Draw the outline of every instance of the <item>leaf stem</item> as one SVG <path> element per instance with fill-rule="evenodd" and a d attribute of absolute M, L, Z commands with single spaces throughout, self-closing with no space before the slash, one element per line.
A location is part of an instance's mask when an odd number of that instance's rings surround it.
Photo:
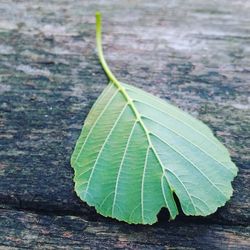
<path fill-rule="evenodd" d="M 102 19 L 101 18 L 101 14 L 100 12 L 96 12 L 96 39 L 98 54 L 99 59 L 102 66 L 105 72 L 109 78 L 110 80 L 118 89 L 121 92 L 133 111 L 137 120 L 140 124 L 145 132 L 149 145 L 150 148 L 152 148 L 152 144 L 149 136 L 149 132 L 145 126 L 142 120 L 140 115 L 137 110 L 132 100 L 128 95 L 126 91 L 122 85 L 117 79 L 111 71 L 108 66 L 105 59 L 103 53 L 101 32 L 102 34 L 101 23 Z"/>
<path fill-rule="evenodd" d="M 101 64 L 105 72 L 110 80 L 111 81 L 118 87 L 119 90 L 121 87 L 121 86 L 119 82 L 109 68 L 103 54 L 102 43 L 102 19 L 101 14 L 100 12 L 96 12 L 96 45 L 97 43 L 98 56 Z"/>

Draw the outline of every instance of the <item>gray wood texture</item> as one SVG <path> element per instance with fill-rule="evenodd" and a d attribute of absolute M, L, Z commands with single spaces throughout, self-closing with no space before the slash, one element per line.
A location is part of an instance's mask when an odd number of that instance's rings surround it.
<path fill-rule="evenodd" d="M 238 0 L 232 1 L 220 0 L 216 1 L 180 0 L 171 1 L 155 0 L 96 1 L 82 0 L 0 1 L 0 183 L 0 249 L 28 248 L 33 249 L 209 249 L 249 249 L 249 203 L 250 99 L 250 1 Z M 165 210 L 160 213 L 158 223 L 152 226 L 138 226 L 130 225 L 100 216 L 91 208 L 77 198 L 73 190 L 73 172 L 70 166 L 69 160 L 84 120 L 90 108 L 107 83 L 107 79 L 97 59 L 95 44 L 95 10 L 100 10 L 103 15 L 103 41 L 106 58 L 112 70 L 120 80 L 141 88 L 174 104 L 205 122 L 230 151 L 234 161 L 239 168 L 239 174 L 233 183 L 234 194 L 231 200 L 214 214 L 205 218 L 179 216 L 174 222 L 168 222 L 168 212 Z"/>

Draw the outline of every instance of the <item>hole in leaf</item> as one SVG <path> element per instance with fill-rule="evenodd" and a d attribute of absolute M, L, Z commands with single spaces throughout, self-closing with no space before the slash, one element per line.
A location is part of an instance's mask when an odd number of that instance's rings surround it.
<path fill-rule="evenodd" d="M 167 208 L 163 207 L 160 211 L 157 216 L 158 220 L 159 224 L 160 223 L 164 222 L 169 221 L 170 215 L 169 210 Z"/>
<path fill-rule="evenodd" d="M 175 192 L 173 192 L 173 196 L 178 210 L 179 214 L 178 216 L 183 216 L 184 214 L 182 210 L 180 202 L 178 197 Z"/>

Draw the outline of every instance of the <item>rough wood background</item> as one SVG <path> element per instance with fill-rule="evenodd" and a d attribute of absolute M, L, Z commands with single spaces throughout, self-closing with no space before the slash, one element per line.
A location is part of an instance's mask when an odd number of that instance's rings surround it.
<path fill-rule="evenodd" d="M 63 0 L 26 1 L 0 0 L 0 178 L 0 249 L 143 249 L 250 249 L 249 211 L 250 111 L 250 0 L 220 0 L 216 1 L 182 0 L 127 0 L 123 1 Z M 124 224 L 101 216 L 78 199 L 73 191 L 72 170 L 69 163 L 70 156 L 84 120 L 91 106 L 108 82 L 98 62 L 95 49 L 95 24 L 94 14 L 97 9 L 103 13 L 104 23 L 104 36 L 103 40 L 106 58 L 118 79 L 130 83 L 171 102 L 202 120 L 211 127 L 217 136 L 227 147 L 240 170 L 233 184 L 235 190 L 233 198 L 213 215 L 205 218 L 179 216 L 176 221 L 168 222 L 168 214 L 165 210 L 160 213 L 158 223 L 152 226 L 138 226 Z"/>

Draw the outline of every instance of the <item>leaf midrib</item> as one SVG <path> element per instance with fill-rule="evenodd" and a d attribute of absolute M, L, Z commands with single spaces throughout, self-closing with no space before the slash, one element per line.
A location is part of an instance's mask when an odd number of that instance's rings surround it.
<path fill-rule="evenodd" d="M 164 176 L 171 189 L 171 192 L 174 192 L 173 187 L 170 186 L 170 183 L 167 178 L 165 174 L 165 169 L 151 141 L 150 136 L 149 137 L 150 132 L 144 124 L 140 115 L 132 99 L 128 94 L 126 90 L 111 71 L 108 66 L 103 54 L 102 44 L 101 29 L 101 17 L 100 13 L 96 13 L 96 38 L 98 53 L 99 59 L 101 64 L 111 83 L 115 84 L 114 85 L 123 96 L 127 102 L 127 105 L 130 107 L 134 114 L 136 118 L 136 122 L 138 122 L 144 130 L 148 143 L 149 150 L 152 149 L 152 151 L 161 167 L 162 171 L 162 176 Z M 191 198 L 189 193 L 187 192 L 191 202 L 195 210 L 195 207 L 192 198 Z"/>
<path fill-rule="evenodd" d="M 165 168 L 158 155 L 150 138 L 150 132 L 145 125 L 142 119 L 142 117 L 137 110 L 136 106 L 134 104 L 133 100 L 128 94 L 126 91 L 126 90 L 117 79 L 113 76 L 113 81 L 110 77 L 110 82 L 114 85 L 123 96 L 126 101 L 127 101 L 127 105 L 130 107 L 134 114 L 136 118 L 136 121 L 134 122 L 138 122 L 140 124 L 144 131 L 148 142 L 148 147 L 149 151 L 151 148 L 158 162 L 161 167 L 162 171 L 162 177 L 166 178 L 166 180 L 171 189 L 172 194 L 174 191 L 173 187 L 170 186 L 170 183 L 165 173 Z M 190 194 L 186 188 L 186 186 L 181 182 L 182 185 L 186 191 L 193 207 L 196 212 L 196 207 L 194 204 L 194 202 L 190 195 Z M 163 191 L 163 187 L 162 190 L 163 197 L 167 207 L 168 207 L 168 204 L 166 202 Z M 179 178 L 173 173 L 171 174 L 174 174 L 179 181 Z M 145 164 L 144 167 L 145 169 Z M 161 184 L 162 186 L 162 181 Z M 114 81 L 115 79 L 115 83 Z"/>
<path fill-rule="evenodd" d="M 175 116 L 171 115 L 171 114 L 166 112 L 166 111 L 155 107 L 148 103 L 142 101 L 138 99 L 133 99 L 133 102 L 138 102 L 153 108 L 156 109 L 162 113 L 167 115 L 180 122 L 180 123 L 185 125 L 194 131 L 208 140 L 213 144 L 224 154 L 225 154 L 225 151 L 222 151 L 221 148 L 219 148 L 217 143 L 214 141 L 208 136 L 201 132 L 195 128 L 191 126 L 188 123 L 181 120 Z M 165 105 L 164 104 L 162 101 L 156 100 L 149 96 L 143 95 L 147 98 L 151 98 L 151 100 L 153 100 L 161 104 L 161 105 Z M 136 92 L 132 89 L 129 90 L 133 92 L 136 94 Z M 142 94 L 143 96 L 142 92 L 139 94 Z"/>
<path fill-rule="evenodd" d="M 143 115 L 142 117 L 144 118 L 152 121 L 169 130 L 176 134 L 178 136 L 182 138 L 187 142 L 191 144 L 202 152 L 206 155 L 211 159 L 218 163 L 219 165 L 223 167 L 223 169 L 227 169 L 231 174 L 234 174 L 230 169 L 226 168 L 225 167 L 221 162 L 216 159 L 209 153 L 204 150 L 198 145 L 176 131 L 175 130 L 168 127 L 162 123 L 151 118 L 147 116 Z"/>

